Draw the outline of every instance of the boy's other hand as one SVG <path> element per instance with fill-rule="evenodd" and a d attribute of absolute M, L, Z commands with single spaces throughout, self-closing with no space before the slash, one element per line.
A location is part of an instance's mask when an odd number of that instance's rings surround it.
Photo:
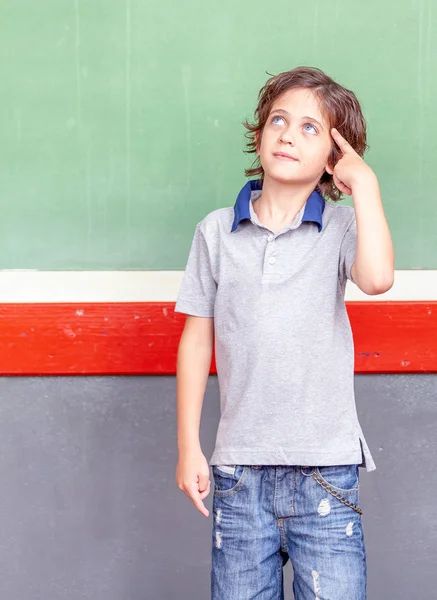
<path fill-rule="evenodd" d="M 376 176 L 372 170 L 339 132 L 335 128 L 331 128 L 331 133 L 332 137 L 337 145 L 340 149 L 343 155 L 333 169 L 326 170 L 333 175 L 333 179 L 335 184 L 340 191 L 348 195 L 353 195 L 354 186 L 375 182 Z"/>
<path fill-rule="evenodd" d="M 192 501 L 194 505 L 205 517 L 209 517 L 209 512 L 203 502 L 210 492 L 210 469 L 206 458 L 200 450 L 195 452 L 180 454 L 176 470 L 176 484 Z"/>

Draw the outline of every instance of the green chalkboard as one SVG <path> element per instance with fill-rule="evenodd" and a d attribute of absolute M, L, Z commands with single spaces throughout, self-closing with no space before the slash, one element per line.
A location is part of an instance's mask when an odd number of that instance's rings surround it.
<path fill-rule="evenodd" d="M 216 207 L 231 206 L 244 180 L 244 169 L 251 160 L 243 153 L 244 131 L 241 122 L 252 113 L 258 91 L 268 75 L 304 64 L 317 66 L 357 93 L 368 121 L 370 151 L 367 159 L 379 176 L 387 215 L 396 247 L 397 268 L 416 269 L 437 268 L 437 166 L 437 120 L 435 116 L 437 91 L 437 11 L 430 0 L 313 1 L 279 0 L 273 4 L 251 0 L 212 2 L 144 0 L 0 0 L 1 149 L 0 174 L 0 268 L 27 269 L 184 269 L 195 224 Z"/>

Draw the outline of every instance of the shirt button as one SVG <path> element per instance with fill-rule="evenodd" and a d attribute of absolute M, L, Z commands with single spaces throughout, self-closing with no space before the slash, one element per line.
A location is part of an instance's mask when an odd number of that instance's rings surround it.
<path fill-rule="evenodd" d="M 271 256 L 268 260 L 268 261 L 271 265 L 275 264 L 276 260 L 277 259 L 273 256 Z"/>

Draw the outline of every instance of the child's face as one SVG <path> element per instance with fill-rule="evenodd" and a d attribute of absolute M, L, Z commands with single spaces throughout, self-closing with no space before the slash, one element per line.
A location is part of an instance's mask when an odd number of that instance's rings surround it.
<path fill-rule="evenodd" d="M 330 131 L 330 126 L 320 109 L 319 101 L 310 89 L 296 88 L 286 92 L 275 101 L 273 105 L 263 131 L 257 152 L 264 170 L 265 176 L 283 183 L 298 183 L 307 184 L 313 182 L 315 187 L 326 169 L 328 159 L 333 143 Z M 279 153 L 292 157 L 283 156 Z"/>

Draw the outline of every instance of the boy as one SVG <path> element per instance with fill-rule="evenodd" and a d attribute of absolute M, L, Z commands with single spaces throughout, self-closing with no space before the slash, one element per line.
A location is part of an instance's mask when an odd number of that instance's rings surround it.
<path fill-rule="evenodd" d="M 381 294 L 393 286 L 394 270 L 393 248 L 375 174 L 361 158 L 366 149 L 366 126 L 357 97 L 318 69 L 302 67 L 270 78 L 261 90 L 253 124 L 247 121 L 249 151 L 257 156 L 246 176 L 260 175 L 243 186 L 233 208 L 222 208 L 207 215 L 197 226 L 175 310 L 188 314 L 178 351 L 177 384 L 179 458 L 175 480 L 202 514 L 209 516 L 202 500 L 210 493 L 209 468 L 199 442 L 200 413 L 211 360 L 214 334 L 221 414 L 214 453 L 210 460 L 214 480 L 211 587 L 213 600 L 283 600 L 283 566 L 290 557 L 294 570 L 293 588 L 296 600 L 364 600 L 366 596 L 366 556 L 359 503 L 359 468 L 376 469 L 358 420 L 354 395 L 354 356 L 352 335 L 343 297 L 348 278 L 367 294 Z M 335 205 L 343 193 L 353 196 L 354 208 Z"/>

